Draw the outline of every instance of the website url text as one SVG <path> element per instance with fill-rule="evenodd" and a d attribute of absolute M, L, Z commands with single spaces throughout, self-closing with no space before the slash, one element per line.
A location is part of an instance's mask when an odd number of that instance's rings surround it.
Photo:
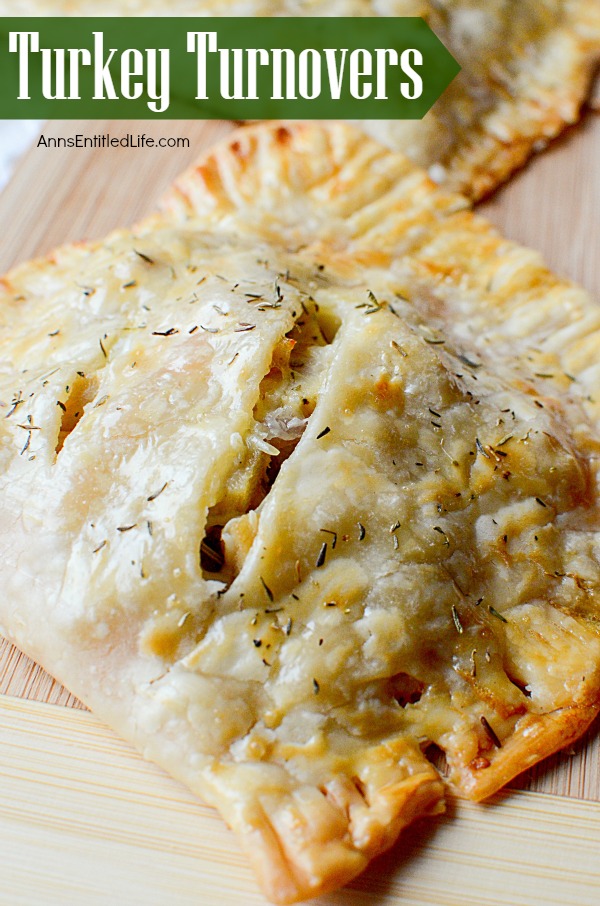
<path fill-rule="evenodd" d="M 80 134 L 64 137 L 45 136 L 42 132 L 37 143 L 37 147 L 58 148 L 115 148 L 119 147 L 134 148 L 190 148 L 190 138 L 180 137 L 165 137 L 155 138 L 144 133 L 140 134 L 127 133 L 126 135 L 118 137 L 107 134 L 98 134 L 91 136 Z"/>

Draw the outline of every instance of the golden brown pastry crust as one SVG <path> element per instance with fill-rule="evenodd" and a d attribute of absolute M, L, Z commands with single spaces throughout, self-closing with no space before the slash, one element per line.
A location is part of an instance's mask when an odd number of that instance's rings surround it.
<path fill-rule="evenodd" d="M 431 168 L 431 175 L 448 189 L 461 192 L 477 201 L 492 191 L 558 134 L 578 120 L 600 57 L 600 12 L 593 0 L 520 4 L 499 0 L 485 3 L 452 1 L 432 5 L 424 14 L 438 36 L 460 62 L 463 70 L 419 125 L 385 121 L 365 123 L 368 133 L 389 147 L 407 153 L 418 164 Z"/>
<path fill-rule="evenodd" d="M 181 218 L 212 210 L 224 220 L 247 217 L 247 206 L 253 206 L 252 224 L 272 238 L 283 232 L 287 241 L 300 247 L 310 240 L 318 256 L 321 242 L 368 268 L 387 268 L 422 284 L 425 291 L 418 304 L 419 313 L 430 326 L 485 351 L 493 359 L 507 354 L 506 344 L 522 343 L 537 355 L 531 366 L 523 362 L 529 392 L 554 407 L 563 395 L 573 394 L 591 421 L 577 425 L 576 433 L 587 458 L 596 463 L 598 446 L 595 437 L 600 413 L 597 389 L 600 378 L 597 351 L 600 340 L 600 309 L 583 291 L 550 273 L 536 253 L 503 239 L 486 221 L 472 214 L 462 198 L 437 191 L 427 177 L 398 155 L 390 155 L 341 126 L 330 130 L 291 125 L 241 133 L 176 182 L 164 206 Z M 597 672 L 585 679 L 591 684 L 578 701 L 542 716 L 528 714 L 516 723 L 513 737 L 483 770 L 472 765 L 458 767 L 454 780 L 464 794 L 478 798 L 488 795 L 522 770 L 581 735 L 598 711 Z M 263 179 L 264 168 L 252 166 L 256 160 L 276 159 L 277 180 Z M 549 362 L 562 373 L 553 377 L 561 386 L 540 392 L 548 378 L 545 367 Z M 271 211 L 280 210 L 285 198 L 288 203 L 284 223 L 274 224 Z M 595 634 L 596 617 L 592 611 L 589 622 Z M 370 273 L 368 282 L 376 287 L 376 273 Z M 588 479 L 595 488 L 597 477 Z M 279 196 L 279 183 L 286 187 Z"/>
<path fill-rule="evenodd" d="M 176 182 L 159 213 L 136 227 L 17 268 L 4 278 L 1 311 L 0 536 L 3 587 L 0 620 L 4 632 L 144 752 L 220 809 L 248 852 L 267 894 L 287 903 L 333 889 L 353 877 L 413 819 L 440 809 L 444 787 L 425 750 L 432 743 L 445 751 L 450 782 L 460 794 L 478 799 L 583 732 L 600 706 L 600 672 L 597 468 L 600 310 L 583 292 L 548 273 L 536 255 L 500 238 L 460 197 L 441 192 L 423 172 L 349 127 L 275 124 L 242 129 Z"/>

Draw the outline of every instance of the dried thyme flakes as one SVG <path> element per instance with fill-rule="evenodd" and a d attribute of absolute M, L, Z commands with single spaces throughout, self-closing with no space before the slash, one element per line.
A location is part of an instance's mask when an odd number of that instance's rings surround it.
<path fill-rule="evenodd" d="M 488 737 L 493 744 L 497 748 L 501 748 L 502 744 L 496 733 L 491 726 L 485 716 L 480 716 L 480 721 L 485 732 Z"/>
<path fill-rule="evenodd" d="M 452 605 L 451 611 L 454 624 L 459 634 L 462 634 L 464 630 L 462 625 L 458 611 L 455 605 Z"/>
<path fill-rule="evenodd" d="M 274 602 L 274 597 L 272 592 L 268 585 L 266 583 L 262 576 L 260 576 L 260 579 L 261 583 L 270 602 Z"/>
<path fill-rule="evenodd" d="M 328 546 L 328 542 L 324 542 L 322 545 L 317 558 L 315 566 L 318 568 L 322 567 L 324 565 L 326 558 Z"/>

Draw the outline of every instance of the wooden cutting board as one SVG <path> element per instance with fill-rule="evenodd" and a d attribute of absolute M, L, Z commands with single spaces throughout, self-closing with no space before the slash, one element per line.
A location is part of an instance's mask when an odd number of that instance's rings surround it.
<path fill-rule="evenodd" d="M 136 903 L 212 906 L 265 903 L 234 840 L 217 816 L 154 766 L 149 765 L 91 716 L 75 698 L 8 643 L 0 639 L 0 771 L 3 793 L 0 803 L 0 903 L 37 905 Z M 600 903 L 600 721 L 596 722 L 581 743 L 528 772 L 490 805 L 451 804 L 449 817 L 415 825 L 398 846 L 345 891 L 319 900 L 320 906 L 463 906 L 468 901 L 487 906 L 558 906 Z M 50 123 L 42 129 L 45 141 L 56 138 L 130 135 L 189 139 L 189 148 L 50 148 L 41 143 L 31 149 L 0 198 L 0 271 L 70 240 L 99 237 L 148 213 L 173 177 L 233 127 L 221 122 Z M 600 116 L 591 113 L 480 208 L 508 236 L 540 250 L 553 269 L 581 283 L 600 300 Z"/>

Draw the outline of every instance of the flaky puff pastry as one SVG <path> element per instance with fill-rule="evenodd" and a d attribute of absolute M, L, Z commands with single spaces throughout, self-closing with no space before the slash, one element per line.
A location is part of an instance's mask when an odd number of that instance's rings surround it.
<path fill-rule="evenodd" d="M 0 624 L 5 635 L 47 668 L 122 735 L 217 808 L 238 834 L 268 897 L 286 904 L 344 885 L 413 820 L 442 809 L 445 785 L 472 799 L 487 796 L 530 765 L 581 735 L 600 707 L 598 495 L 600 309 L 584 292 L 550 274 L 536 254 L 504 240 L 459 197 L 439 190 L 424 172 L 351 127 L 272 124 L 241 129 L 174 184 L 157 214 L 135 227 L 18 267 L 3 278 L 0 337 Z M 438 774 L 440 749 L 448 768 Z"/>
<path fill-rule="evenodd" d="M 492 191 L 568 125 L 577 122 L 600 58 L 600 5 L 597 0 L 398 0 L 179 0 L 166 6 L 163 0 L 104 0 L 102 15 L 123 16 L 199 16 L 232 17 L 346 16 L 423 17 L 460 64 L 461 71 L 421 121 L 378 120 L 362 121 L 358 124 L 379 141 L 409 156 L 418 165 L 429 168 L 433 180 L 477 200 Z M 97 16 L 96 0 L 0 0 L 0 12 L 5 16 L 26 15 Z"/>

